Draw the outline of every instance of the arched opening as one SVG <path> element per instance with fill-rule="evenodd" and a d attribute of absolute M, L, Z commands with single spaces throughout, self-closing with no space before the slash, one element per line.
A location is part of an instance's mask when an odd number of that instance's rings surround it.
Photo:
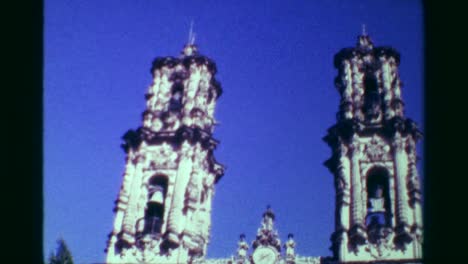
<path fill-rule="evenodd" d="M 389 184 L 389 174 L 386 168 L 379 167 L 375 167 L 370 170 L 367 174 L 367 204 L 366 227 L 389 227 L 391 224 L 391 216 L 392 218 Z"/>
<path fill-rule="evenodd" d="M 183 105 L 182 106 L 183 90 L 183 85 L 181 84 L 174 84 L 174 85 L 171 92 L 171 97 L 169 103 L 169 110 L 172 111 L 179 111 L 182 109 Z"/>
<path fill-rule="evenodd" d="M 148 200 L 146 206 L 144 221 L 143 234 L 160 234 L 164 216 L 164 209 L 168 183 L 168 178 L 164 175 L 156 175 L 151 178 L 148 182 Z"/>
<path fill-rule="evenodd" d="M 378 117 L 380 112 L 379 107 L 380 109 L 381 102 L 378 87 L 377 81 L 374 75 L 370 73 L 369 73 L 365 75 L 364 84 L 364 110 L 363 108 L 366 117 L 370 119 L 374 119 Z"/>

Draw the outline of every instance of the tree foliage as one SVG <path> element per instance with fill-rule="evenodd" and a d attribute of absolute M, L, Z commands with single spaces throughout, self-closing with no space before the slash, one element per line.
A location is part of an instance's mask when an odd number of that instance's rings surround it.
<path fill-rule="evenodd" d="M 50 252 L 49 258 L 48 260 L 48 264 L 73 264 L 73 259 L 70 251 L 63 238 L 61 238 L 57 240 L 57 248 L 55 254 L 53 253 L 55 252 Z"/>

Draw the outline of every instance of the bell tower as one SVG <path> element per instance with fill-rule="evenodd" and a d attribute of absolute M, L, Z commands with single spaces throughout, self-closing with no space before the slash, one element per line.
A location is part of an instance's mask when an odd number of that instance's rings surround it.
<path fill-rule="evenodd" d="M 212 60 L 199 54 L 196 46 L 191 42 L 185 46 L 179 57 L 158 57 L 153 61 L 151 71 L 153 80 L 146 94 L 146 109 L 143 113 L 143 125 L 136 130 L 129 130 L 123 137 L 124 142 L 122 146 L 126 153 L 126 163 L 123 181 L 114 210 L 115 216 L 113 229 L 109 236 L 106 263 L 189 263 L 193 260 L 204 256 L 209 238 L 211 219 L 211 203 L 214 193 L 215 183 L 223 176 L 224 167 L 215 160 L 213 152 L 219 142 L 211 136 L 215 125 L 214 112 L 216 101 L 223 91 L 215 78 L 216 66 Z"/>
<path fill-rule="evenodd" d="M 334 175 L 336 193 L 335 230 L 331 238 L 334 259 L 341 263 L 357 261 L 418 261 L 422 259 L 422 228 L 421 195 L 418 172 L 416 166 L 417 159 L 415 142 L 422 136 L 415 123 L 404 115 L 404 105 L 401 95 L 402 84 L 399 78 L 398 71 L 400 56 L 396 50 L 390 47 L 375 47 L 370 37 L 364 32 L 359 36 L 356 47 L 343 49 L 335 55 L 334 66 L 339 70 L 335 82 L 341 97 L 336 124 L 329 129 L 327 135 L 324 139 L 332 149 L 332 157 L 324 163 Z"/>

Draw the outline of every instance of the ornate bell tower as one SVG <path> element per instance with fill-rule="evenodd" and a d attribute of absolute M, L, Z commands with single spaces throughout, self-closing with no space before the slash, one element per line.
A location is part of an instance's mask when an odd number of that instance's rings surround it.
<path fill-rule="evenodd" d="M 392 262 L 393 260 L 414 262 L 422 259 L 422 229 L 421 194 L 416 163 L 417 159 L 415 143 L 422 136 L 416 125 L 411 119 L 404 117 L 403 108 L 404 104 L 401 97 L 401 82 L 398 75 L 399 53 L 391 47 L 374 47 L 369 36 L 364 33 L 359 36 L 356 47 L 343 49 L 334 57 L 334 63 L 339 72 L 334 82 L 341 96 L 340 108 L 337 117 L 337 123 L 328 130 L 328 134 L 324 139 L 332 149 L 332 157 L 324 163 L 334 175 L 336 193 L 335 230 L 331 238 L 334 259 L 340 263 L 358 261 L 379 261 Z"/>
<path fill-rule="evenodd" d="M 146 95 L 146 109 L 143 113 L 143 126 L 135 130 L 130 130 L 123 136 L 124 142 L 122 146 L 126 153 L 126 165 L 121 188 L 114 211 L 115 217 L 113 230 L 109 236 L 107 251 L 107 263 L 189 263 L 193 260 L 204 256 L 209 238 L 211 219 L 211 203 L 214 193 L 214 185 L 222 176 L 225 168 L 214 159 L 213 152 L 219 142 L 211 136 L 215 125 L 214 112 L 216 101 L 222 92 L 220 85 L 214 77 L 216 70 L 216 64 L 208 58 L 198 54 L 197 48 L 192 42 L 184 47 L 180 58 L 168 57 L 156 58 L 153 62 L 151 70 L 153 81 Z"/>

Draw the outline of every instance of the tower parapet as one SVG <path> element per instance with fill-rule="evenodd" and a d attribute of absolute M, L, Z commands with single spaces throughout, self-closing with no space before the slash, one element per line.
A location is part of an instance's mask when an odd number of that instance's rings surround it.
<path fill-rule="evenodd" d="M 116 202 L 114 227 L 108 242 L 107 253 L 107 263 L 186 263 L 193 258 L 198 258 L 205 255 L 211 224 L 211 203 L 214 193 L 214 186 L 224 173 L 224 167 L 216 161 L 213 153 L 218 143 L 212 136 L 215 124 L 214 113 L 216 101 L 223 92 L 219 83 L 215 78 L 216 66 L 212 60 L 199 54 L 197 46 L 192 43 L 186 45 L 178 58 L 172 57 L 159 57 L 153 61 L 151 69 L 153 81 L 146 94 L 146 109 L 143 113 L 143 125 L 135 130 L 129 130 L 123 137 L 124 142 L 122 146 L 127 155 L 122 187 Z"/>

